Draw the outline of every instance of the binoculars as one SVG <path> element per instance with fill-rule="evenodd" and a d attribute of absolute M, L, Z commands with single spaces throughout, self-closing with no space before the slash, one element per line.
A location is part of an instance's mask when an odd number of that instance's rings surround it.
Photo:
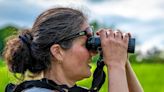
<path fill-rule="evenodd" d="M 89 50 L 95 51 L 103 49 L 101 48 L 101 44 L 100 37 L 90 36 L 92 37 L 89 37 L 86 44 L 86 48 Z M 135 38 L 129 38 L 128 48 L 127 52 L 132 53 L 136 52 L 135 51 Z"/>

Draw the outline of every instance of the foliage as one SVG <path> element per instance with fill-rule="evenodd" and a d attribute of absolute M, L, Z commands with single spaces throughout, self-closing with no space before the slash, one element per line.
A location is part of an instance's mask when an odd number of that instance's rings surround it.
<path fill-rule="evenodd" d="M 161 51 L 154 47 L 155 48 L 153 48 L 148 51 L 147 51 L 146 55 L 142 55 L 142 53 L 140 52 L 136 52 L 135 54 L 131 54 L 130 53 L 129 58 L 132 63 L 164 63 L 164 57 L 163 59 L 164 55 L 164 51 Z M 21 28 L 19 28 L 14 26 L 9 25 L 0 29 L 0 57 L 1 55 L 4 47 L 5 39 L 9 36 L 15 34 L 19 31 L 17 30 Z M 99 23 L 97 21 L 93 21 L 89 24 L 93 26 L 94 30 L 95 31 L 96 31 L 101 27 L 103 26 L 104 27 L 106 26 Z M 113 25 L 111 25 L 111 28 L 115 28 L 115 26 Z M 95 62 L 95 59 L 94 60 Z"/>
<path fill-rule="evenodd" d="M 129 58 L 132 63 L 164 63 L 164 51 L 156 49 L 157 48 L 153 48 L 153 49 L 146 51 L 148 52 L 144 55 L 141 55 L 143 54 L 136 52 L 138 53 L 130 54 L 129 53 Z"/>
<path fill-rule="evenodd" d="M 13 26 L 7 26 L 0 29 L 0 53 L 1 55 L 4 47 L 5 39 L 9 36 L 17 33 L 18 28 L 17 28 Z"/>
<path fill-rule="evenodd" d="M 164 78 L 164 73 L 160 72 L 163 71 L 164 71 L 164 65 L 162 64 L 132 64 L 132 66 L 137 76 L 141 83 L 142 87 L 143 87 L 145 92 L 164 92 L 164 81 L 163 76 Z M 0 92 L 4 92 L 4 88 L 7 83 L 11 82 L 15 82 L 16 80 L 13 76 L 7 69 L 7 68 L 3 63 L 3 65 L 4 66 L 0 66 Z M 91 84 L 92 78 L 91 76 L 90 78 L 83 80 L 77 83 L 79 85 L 90 88 Z M 108 84 L 108 83 L 106 80 L 103 86 L 100 91 L 101 92 L 107 92 Z M 92 68 L 91 71 L 93 72 L 96 67 L 95 64 L 92 64 Z M 105 72 L 107 72 L 105 67 Z M 2 65 L 2 64 L 0 64 L 0 65 Z M 3 62 L 0 62 L 1 63 Z M 106 79 L 107 81 L 107 78 Z"/>
<path fill-rule="evenodd" d="M 94 32 L 98 30 L 99 27 L 100 29 L 100 26 L 97 21 L 93 21 L 89 24 L 93 27 L 93 30 Z"/>

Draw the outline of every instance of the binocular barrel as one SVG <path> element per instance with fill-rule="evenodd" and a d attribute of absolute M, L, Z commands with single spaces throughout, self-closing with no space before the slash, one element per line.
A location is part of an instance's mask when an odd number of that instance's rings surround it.
<path fill-rule="evenodd" d="M 90 50 L 96 51 L 102 48 L 101 47 L 100 37 L 93 37 L 95 36 L 88 38 L 86 45 L 87 49 Z M 135 51 L 135 38 L 130 38 L 129 41 L 128 45 L 128 49 L 127 52 L 132 53 L 136 52 Z"/>

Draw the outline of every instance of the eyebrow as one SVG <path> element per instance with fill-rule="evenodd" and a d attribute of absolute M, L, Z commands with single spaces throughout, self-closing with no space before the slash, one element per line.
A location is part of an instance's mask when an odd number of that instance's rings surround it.
<path fill-rule="evenodd" d="M 87 31 L 86 30 L 91 27 L 88 27 L 84 30 L 83 30 L 76 32 L 70 34 L 65 37 L 62 38 L 57 41 L 51 41 L 53 42 L 48 44 L 44 47 L 42 48 L 44 48 L 48 47 L 55 43 L 56 44 L 60 44 L 60 42 L 72 39 L 78 37 L 85 35 L 87 35 Z"/>
<path fill-rule="evenodd" d="M 91 26 L 88 27 L 83 30 L 70 34 L 67 36 L 62 38 L 56 42 L 54 42 L 59 44 L 61 41 L 69 40 L 80 36 L 87 35 L 87 29 L 91 28 L 89 27 Z"/>

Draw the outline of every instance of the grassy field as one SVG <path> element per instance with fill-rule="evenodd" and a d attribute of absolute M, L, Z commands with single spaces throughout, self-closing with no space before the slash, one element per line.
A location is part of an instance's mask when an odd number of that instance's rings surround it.
<path fill-rule="evenodd" d="M 145 92 L 164 92 L 164 73 L 161 71 L 164 71 L 164 65 L 162 64 L 132 64 L 133 68 L 137 75 L 143 87 Z M 0 61 L 0 92 L 4 92 L 4 88 L 7 83 L 12 82 L 16 80 L 11 73 L 9 73 L 5 65 Z M 78 86 L 79 85 L 87 87 L 90 87 L 92 79 L 92 76 L 91 78 L 83 80 L 83 81 L 78 82 Z M 107 92 L 107 80 L 101 89 L 100 92 Z M 95 69 L 95 65 L 93 63 L 92 70 L 93 71 Z"/>
<path fill-rule="evenodd" d="M 133 68 L 137 75 L 139 80 L 140 80 L 141 83 L 143 87 L 145 92 L 164 92 L 164 73 L 161 71 L 164 71 L 164 64 L 145 64 L 141 65 L 133 65 Z"/>

